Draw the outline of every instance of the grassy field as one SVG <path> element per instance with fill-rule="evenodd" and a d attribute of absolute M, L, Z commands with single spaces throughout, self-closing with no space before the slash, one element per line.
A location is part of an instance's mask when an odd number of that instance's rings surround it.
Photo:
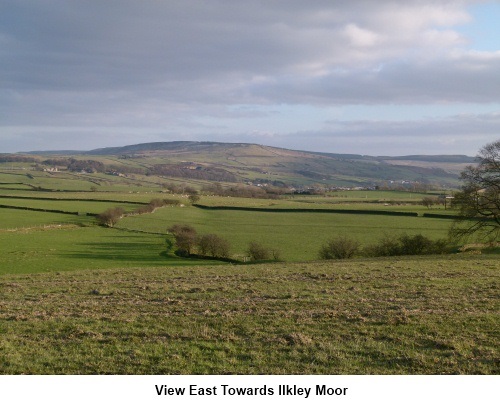
<path fill-rule="evenodd" d="M 48 228 L 60 225 L 91 225 L 96 219 L 89 217 L 55 213 L 30 211 L 24 210 L 4 209 L 0 208 L 0 233 L 11 233 L 37 227 Z"/>
<path fill-rule="evenodd" d="M 461 256 L 409 259 L 359 260 L 344 262 L 326 262 L 240 266 L 176 267 L 92 270 L 55 273 L 0 276 L 0 332 L 0 363 L 4 374 L 325 374 L 496 374 L 500 372 L 500 354 L 498 342 L 500 311 L 498 296 L 500 262 L 494 259 Z"/>
<path fill-rule="evenodd" d="M 0 198 L 0 204 L 11 206 L 44 209 L 60 210 L 70 212 L 90 213 L 99 214 L 109 208 L 118 206 L 123 208 L 127 213 L 134 210 L 139 206 L 136 204 L 132 204 L 108 202 L 80 201 L 79 200 L 71 201 L 44 200 L 28 199 Z"/>
<path fill-rule="evenodd" d="M 34 221 L 28 226 L 6 229 L 0 229 L 0 274 L 13 274 L 64 271 L 79 269 L 109 269 L 127 267 L 177 265 L 181 266 L 214 263 L 213 261 L 191 260 L 165 255 L 165 236 L 121 231 L 113 229 L 94 226 L 83 226 L 69 222 L 33 225 Z M 52 219 L 56 220 L 60 218 L 56 214 Z M 67 215 L 66 217 L 75 218 L 81 217 Z M 34 219 L 38 219 L 38 215 L 34 215 Z"/>
<path fill-rule="evenodd" d="M 128 217 L 121 220 L 115 229 L 96 226 L 94 217 L 4 209 L 0 209 L 0 273 L 25 273 L 56 270 L 117 267 L 124 266 L 158 266 L 176 263 L 189 263 L 189 260 L 165 256 L 167 227 L 177 223 L 190 223 L 201 233 L 217 233 L 229 239 L 232 246 L 231 251 L 234 256 L 245 256 L 246 249 L 251 241 L 257 241 L 281 251 L 283 259 L 287 261 L 316 260 L 320 246 L 326 239 L 340 235 L 347 235 L 359 239 L 364 245 L 374 243 L 386 233 L 423 233 L 433 238 L 445 237 L 450 221 L 440 219 L 404 217 L 384 217 L 373 215 L 299 213 L 279 213 L 235 211 L 211 211 L 190 207 L 164 207 L 151 214 Z M 121 228 L 126 228 L 137 232 L 126 231 Z"/>
<path fill-rule="evenodd" d="M 183 207 L 167 207 L 158 209 L 155 213 L 122 218 L 113 230 L 97 227 L 94 218 L 83 215 L 67 215 L 0 208 L 0 273 L 20 273 L 68 269 L 98 268 L 102 266 L 120 267 L 122 261 L 121 256 L 128 258 L 129 248 L 138 257 L 126 265 L 162 265 L 173 258 L 165 257 L 167 229 L 175 223 L 186 223 L 195 227 L 200 234 L 216 233 L 230 240 L 232 257 L 243 258 L 246 254 L 246 250 L 250 241 L 258 241 L 271 248 L 278 249 L 285 261 L 313 260 L 317 258 L 320 247 L 328 238 L 345 235 L 358 239 L 364 246 L 376 242 L 386 234 L 421 233 L 433 239 L 446 237 L 451 221 L 443 219 L 327 213 L 222 211 L 205 210 L 187 205 Z M 115 206 L 124 206 L 128 212 L 134 210 L 138 205 L 109 202 L 82 201 L 89 198 L 144 202 L 160 197 L 178 199 L 186 203 L 185 197 L 159 193 L 144 193 L 136 194 L 91 192 L 85 193 L 49 193 L 31 192 L 30 196 L 36 199 L 0 198 L 0 204 L 41 209 L 55 209 L 85 213 L 98 213 Z M 310 203 L 291 200 L 267 200 L 221 197 L 203 197 L 202 202 L 214 205 L 220 205 L 275 208 L 331 208 L 327 203 L 312 197 Z M 352 203 L 352 205 L 332 204 L 335 208 L 356 209 L 374 208 L 375 204 Z M 90 246 L 95 246 L 96 255 L 86 253 Z M 392 209 L 402 211 L 416 208 L 400 206 Z M 75 199 L 70 201 L 59 201 L 54 197 Z M 142 233 L 127 232 L 122 229 L 138 231 Z M 149 235 L 141 232 L 157 233 L 161 235 Z M 111 239 L 121 240 L 112 244 Z M 140 255 L 142 263 L 136 263 Z M 185 259 L 174 259 L 181 263 Z M 377 209 L 387 208 L 382 205 Z"/>
<path fill-rule="evenodd" d="M 184 206 L 158 208 L 154 213 L 123 217 L 114 228 L 99 227 L 92 216 L 0 208 L 0 373 L 7 374 L 451 374 L 494 374 L 500 371 L 497 331 L 500 325 L 498 288 L 500 264 L 497 254 L 436 256 L 323 262 L 315 261 L 320 247 L 327 239 L 340 235 L 358 239 L 364 247 L 379 240 L 383 235 L 421 234 L 434 239 L 446 237 L 452 220 L 424 218 L 422 213 L 454 213 L 441 207 L 425 208 L 418 204 L 425 194 L 378 191 L 344 191 L 325 196 L 298 196 L 273 200 L 203 196 L 200 203 L 210 206 L 247 207 L 273 209 L 332 209 L 416 212 L 418 217 L 379 215 L 359 213 L 220 211 L 191 207 L 186 196 L 167 194 L 161 184 L 172 180 L 153 176 L 120 177 L 101 174 L 81 174 L 22 171 L 20 166 L 16 169 L 0 171 L 0 204 L 33 209 L 48 209 L 95 214 L 119 205 L 130 211 L 155 198 L 177 198 Z M 201 234 L 216 233 L 230 240 L 232 256 L 242 259 L 251 240 L 281 251 L 283 263 L 236 265 L 215 261 L 180 258 L 166 251 L 167 228 L 176 223 L 188 223 Z M 204 182 L 192 182 L 199 188 Z"/>
<path fill-rule="evenodd" d="M 258 241 L 268 246 L 282 251 L 284 259 L 288 261 L 311 260 L 317 258 L 318 250 L 325 240 L 336 236 L 347 235 L 358 240 L 364 245 L 376 242 L 387 233 L 399 235 L 405 232 L 411 234 L 422 233 L 432 238 L 446 238 L 450 220 L 415 217 L 404 217 L 327 213 L 300 213 L 286 212 L 282 213 L 238 211 L 217 211 L 205 210 L 192 207 L 168 207 L 151 214 L 138 217 L 128 217 L 121 220 L 117 226 L 125 228 L 153 232 L 165 232 L 167 228 L 176 223 L 189 223 L 200 233 L 216 233 L 230 240 L 234 254 L 244 254 L 250 241 Z"/>
<path fill-rule="evenodd" d="M 431 238 L 446 238 L 451 221 L 441 219 L 324 213 L 282 212 L 209 211 L 189 206 L 186 196 L 174 195 L 150 189 L 147 184 L 138 191 L 119 192 L 113 187 L 105 187 L 95 191 L 71 191 L 77 189 L 82 177 L 93 177 L 94 182 L 101 174 L 90 175 L 61 173 L 56 175 L 67 178 L 59 186 L 70 191 L 51 191 L 6 190 L 1 193 L 0 204 L 38 209 L 55 209 L 73 212 L 97 214 L 110 207 L 121 206 L 129 212 L 137 208 L 137 204 L 129 204 L 125 201 L 146 203 L 155 198 L 174 198 L 187 205 L 183 207 L 165 207 L 152 214 L 128 217 L 121 220 L 113 231 L 95 227 L 95 219 L 84 215 L 74 216 L 0 208 L 0 238 L 2 242 L 0 252 L 4 256 L 3 261 L 10 260 L 9 268 L 1 268 L 0 272 L 27 272 L 47 269 L 49 263 L 57 269 L 70 268 L 86 268 L 88 260 L 82 260 L 76 255 L 68 254 L 95 240 L 96 247 L 102 242 L 104 235 L 119 236 L 122 241 L 130 240 L 130 245 L 135 246 L 137 238 L 144 238 L 143 254 L 145 262 L 150 263 L 152 254 L 157 258 L 166 248 L 164 243 L 168 227 L 176 223 L 187 223 L 192 225 L 201 233 L 216 233 L 229 239 L 232 245 L 232 254 L 240 258 L 246 256 L 246 250 L 250 241 L 258 241 L 270 247 L 281 251 L 283 259 L 287 261 L 313 260 L 317 258 L 319 248 L 328 238 L 345 235 L 358 239 L 363 245 L 374 243 L 386 234 L 422 233 Z M 343 191 L 331 196 L 297 196 L 292 198 L 270 199 L 257 199 L 211 196 L 202 196 L 201 203 L 211 206 L 251 207 L 279 209 L 333 209 L 416 212 L 420 215 L 431 212 L 445 213 L 442 208 L 428 209 L 415 204 L 421 200 L 423 194 L 383 191 Z M 120 255 L 121 250 L 109 243 L 102 243 L 99 255 L 114 258 Z M 38 258 L 40 265 L 37 270 L 33 264 L 31 251 L 52 251 Z M 55 175 L 37 171 L 34 176 L 53 181 Z M 14 178 L 27 182 L 34 179 L 12 174 L 4 174 L 7 180 Z M 121 231 L 120 229 L 157 233 L 165 236 L 156 236 Z M 13 242 L 18 250 L 24 252 L 12 260 Z M 88 266 L 95 269 L 102 261 L 94 259 Z M 121 261 L 108 259 L 104 262 L 116 267 Z M 25 228 L 44 227 L 42 231 L 27 232 Z M 128 181 L 116 176 L 108 176 L 119 182 Z M 65 225 L 79 225 L 71 230 L 64 228 Z M 63 225 L 63 233 L 59 232 L 57 225 Z M 161 265 L 161 262 L 153 261 L 152 265 Z M 385 201 L 397 201 L 397 205 Z M 108 202 L 84 200 L 107 200 Z M 155 237 L 160 241 L 150 241 Z"/>

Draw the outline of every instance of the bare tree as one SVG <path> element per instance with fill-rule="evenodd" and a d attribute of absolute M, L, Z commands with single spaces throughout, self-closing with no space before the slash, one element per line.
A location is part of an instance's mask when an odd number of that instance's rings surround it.
<path fill-rule="evenodd" d="M 461 174 L 464 184 L 460 192 L 455 195 L 454 204 L 459 207 L 459 216 L 450 231 L 450 235 L 457 239 L 465 239 L 474 236 L 481 240 L 496 241 L 500 235 L 500 139 L 483 147 L 477 156 L 478 166 L 468 166 Z"/>
<path fill-rule="evenodd" d="M 422 197 L 421 204 L 424 206 L 428 208 L 430 208 L 434 205 L 439 203 L 438 199 L 434 197 L 424 197 L 423 199 Z"/>
<path fill-rule="evenodd" d="M 174 236 L 176 243 L 177 249 L 176 253 L 181 256 L 189 256 L 192 254 L 197 242 L 197 233 L 195 229 L 191 226 L 186 224 L 176 224 L 171 227 L 167 230 Z"/>
<path fill-rule="evenodd" d="M 248 256 L 250 256 L 251 260 L 255 261 L 260 260 L 268 260 L 270 259 L 272 254 L 271 250 L 264 246 L 258 242 L 254 241 L 252 241 L 249 245 L 247 252 Z"/>
<path fill-rule="evenodd" d="M 215 234 L 206 234 L 199 237 L 197 243 L 199 251 L 202 255 L 209 255 L 216 258 L 228 258 L 230 255 L 230 244 L 228 240 L 222 237 Z"/>
<path fill-rule="evenodd" d="M 97 220 L 99 224 L 104 226 L 113 227 L 118 221 L 120 219 L 123 217 L 125 210 L 121 207 L 113 207 L 115 208 L 110 208 L 105 211 L 97 216 Z"/>

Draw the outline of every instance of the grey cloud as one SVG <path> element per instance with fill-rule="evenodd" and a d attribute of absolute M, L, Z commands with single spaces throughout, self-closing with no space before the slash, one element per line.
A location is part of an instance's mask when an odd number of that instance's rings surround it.
<path fill-rule="evenodd" d="M 325 127 L 326 132 L 349 136 L 369 136 L 378 137 L 382 136 L 415 137 L 420 139 L 451 136 L 468 137 L 473 138 L 477 136 L 486 137 L 499 137 L 498 128 L 500 128 L 500 113 L 492 113 L 490 114 L 464 114 L 440 118 L 432 118 L 413 120 L 390 121 L 386 120 L 328 121 Z"/>
<path fill-rule="evenodd" d="M 394 155 L 405 149 L 407 154 L 472 154 L 485 144 L 499 139 L 500 113 L 489 114 L 465 114 L 441 118 L 433 118 L 414 120 L 388 121 L 388 120 L 329 121 L 322 130 L 314 131 L 303 131 L 291 134 L 287 134 L 286 138 L 295 148 L 315 144 L 324 145 L 325 150 L 346 153 L 352 152 L 370 155 Z"/>
<path fill-rule="evenodd" d="M 459 102 L 491 103 L 500 101 L 500 53 L 484 61 L 473 54 L 465 54 L 458 59 L 451 56 L 423 63 L 415 62 L 392 62 L 370 70 L 353 69 L 349 70 L 338 70 L 319 77 L 292 77 L 274 78 L 253 87 L 250 92 L 257 98 L 266 98 L 275 102 L 315 103 L 332 104 L 365 104 L 398 103 L 413 104 L 426 103 Z"/>
<path fill-rule="evenodd" d="M 228 106 L 248 104 L 272 107 L 273 104 L 310 104 L 315 105 L 466 102 L 487 103 L 500 101 L 500 56 L 495 54 L 458 53 L 452 50 L 465 42 L 453 27 L 468 20 L 466 6 L 478 1 L 384 0 L 380 1 L 360 0 L 346 2 L 287 0 L 264 1 L 200 0 L 139 1 L 135 0 L 4 0 L 0 6 L 0 124 L 11 133 L 15 127 L 40 126 L 39 137 L 50 139 L 50 130 L 59 135 L 69 127 L 77 127 L 90 137 L 100 126 L 110 137 L 114 128 L 130 127 L 157 140 L 164 135 L 157 128 L 168 128 L 172 136 L 183 136 L 182 127 L 193 137 L 199 136 L 204 126 L 196 121 L 201 116 L 217 118 L 260 115 L 240 110 L 228 111 Z M 26 131 L 28 139 L 34 139 L 37 131 Z"/>
<path fill-rule="evenodd" d="M 41 1 L 7 1 L 0 18 L 3 33 L 0 51 L 2 55 L 2 87 L 54 89 L 106 89 L 156 86 L 171 82 L 205 79 L 216 80 L 247 80 L 252 77 L 301 72 L 307 75 L 309 71 L 335 65 L 346 66 L 393 54 L 399 47 L 415 46 L 415 31 L 401 45 L 403 34 L 387 32 L 389 24 L 385 12 L 393 16 L 406 15 L 416 7 L 437 2 L 407 2 L 405 7 L 393 1 L 383 2 L 358 1 L 335 4 L 329 1 L 302 2 L 298 1 L 197 1 L 191 0 L 160 2 L 154 1 L 83 1 L 69 2 L 61 0 Z M 387 38 L 379 47 L 358 49 L 345 35 L 346 28 L 358 22 L 359 29 L 378 31 Z M 446 2 L 450 15 L 459 6 Z M 399 29 L 394 17 L 392 26 Z"/>

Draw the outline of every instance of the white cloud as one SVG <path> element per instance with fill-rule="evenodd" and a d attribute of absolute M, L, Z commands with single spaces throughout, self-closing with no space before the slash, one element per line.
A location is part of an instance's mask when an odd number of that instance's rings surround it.
<path fill-rule="evenodd" d="M 344 31 L 351 45 L 357 47 L 368 47 L 376 45 L 379 40 L 379 35 L 369 30 L 360 28 L 355 24 L 350 23 L 346 26 Z"/>

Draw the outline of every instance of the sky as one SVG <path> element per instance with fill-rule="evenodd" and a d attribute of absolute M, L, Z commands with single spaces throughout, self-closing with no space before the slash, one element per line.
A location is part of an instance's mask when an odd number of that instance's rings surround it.
<path fill-rule="evenodd" d="M 255 143 L 301 150 L 372 155 L 449 154 L 475 155 L 481 147 L 500 138 L 500 1 L 458 0 L 307 0 L 0 0 L 0 153 L 39 150 L 86 150 L 103 147 L 178 140 Z"/>

